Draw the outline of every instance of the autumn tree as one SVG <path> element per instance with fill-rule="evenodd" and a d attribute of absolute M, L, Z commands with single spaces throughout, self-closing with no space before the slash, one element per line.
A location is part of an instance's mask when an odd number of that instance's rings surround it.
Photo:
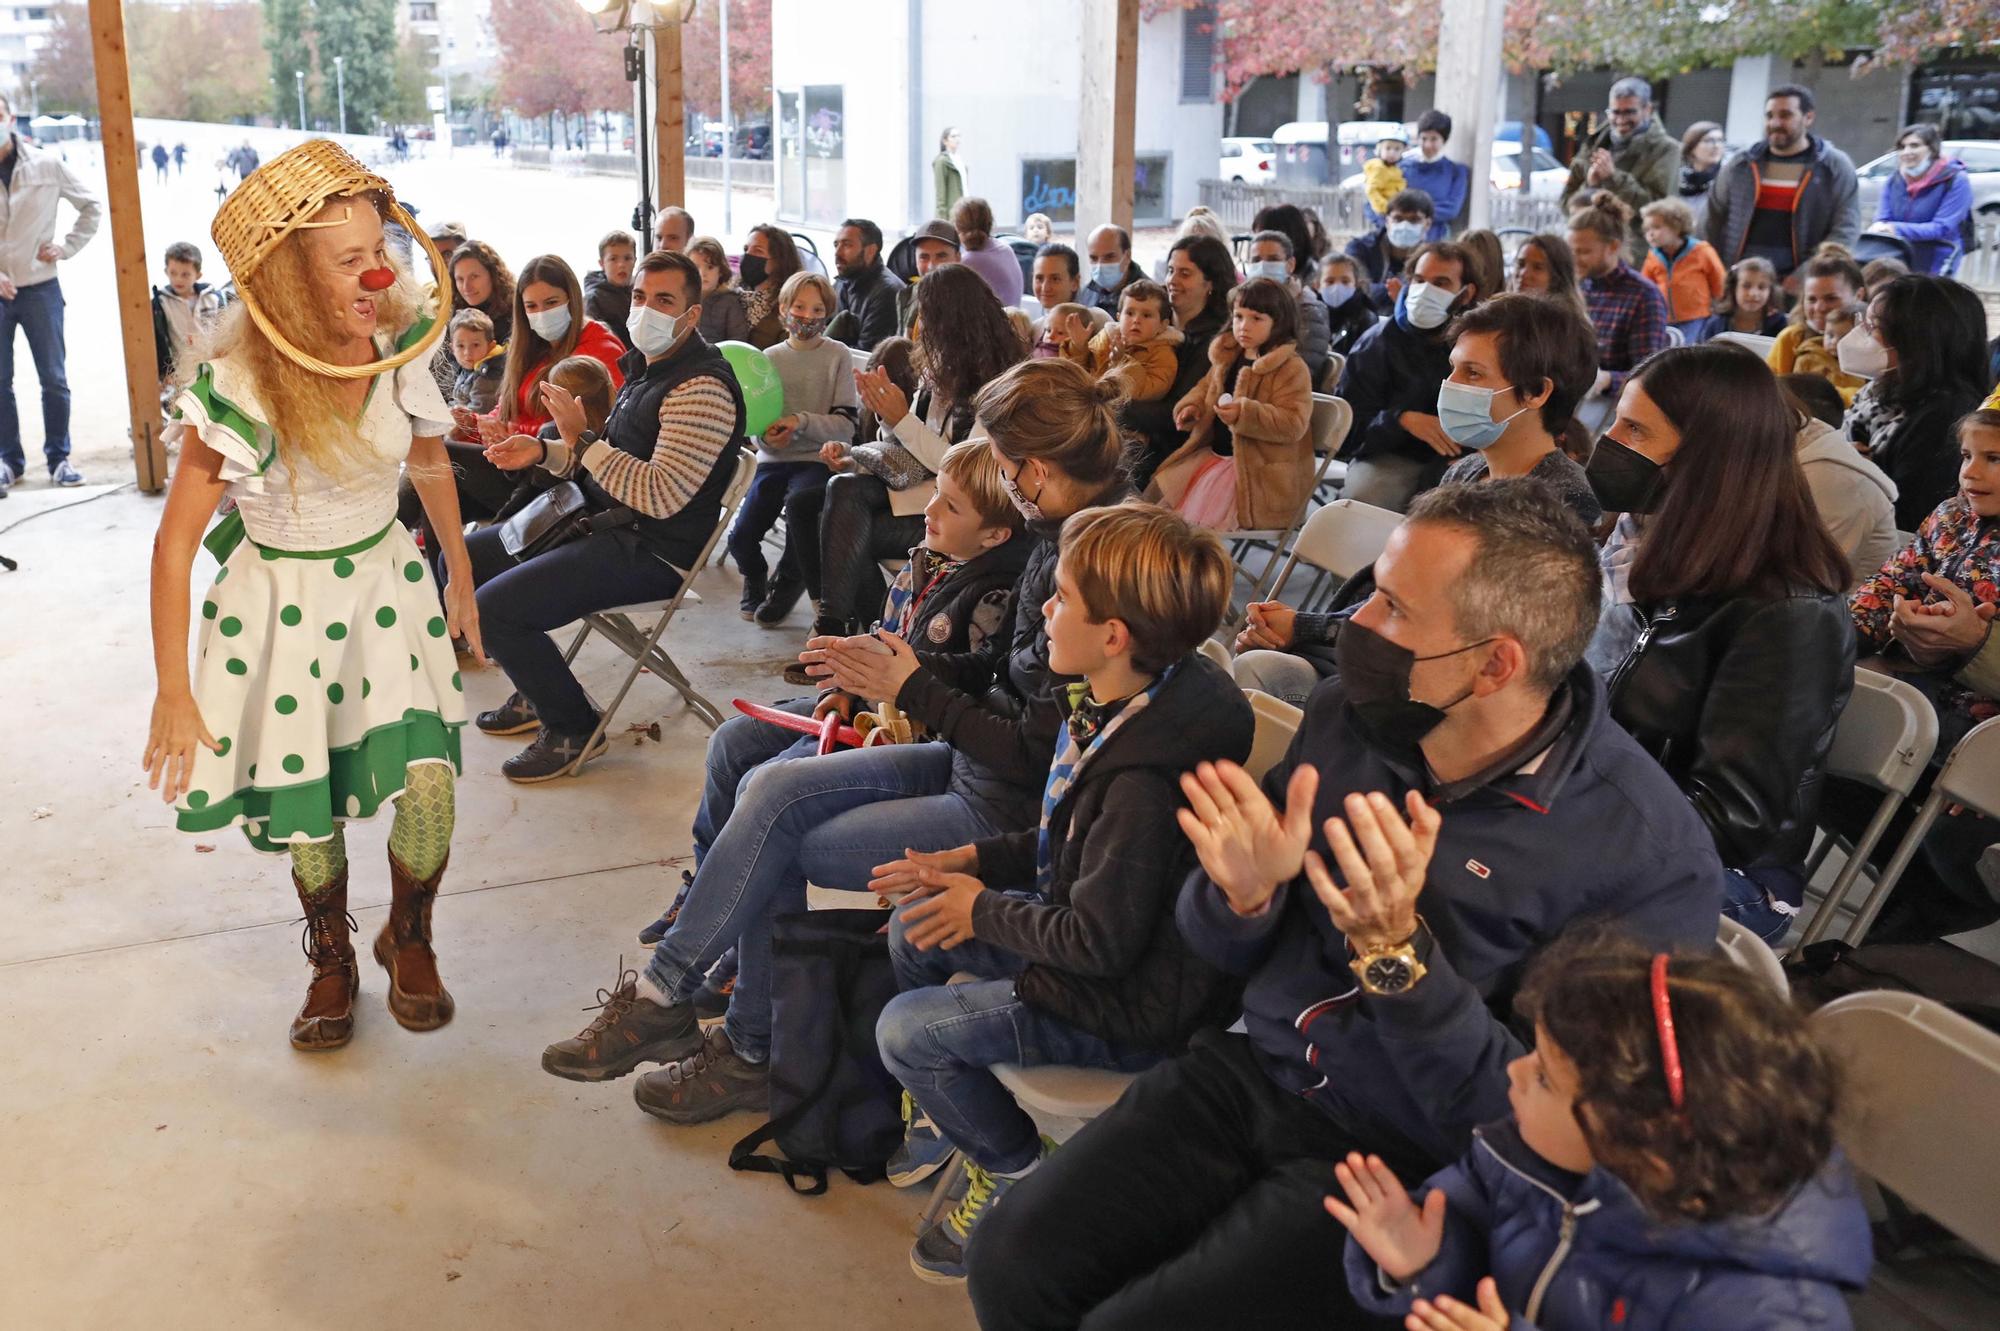
<path fill-rule="evenodd" d="M 37 113 L 97 115 L 98 107 L 91 34 L 87 9 L 82 4 L 65 1 L 50 7 L 51 24 L 44 43 L 29 68 L 27 79 L 33 84 L 38 105 L 33 108 Z"/>
<path fill-rule="evenodd" d="M 125 11 L 134 111 L 143 117 L 220 123 L 262 113 L 270 101 L 264 58 L 262 12 L 259 7 L 213 0 L 188 0 L 185 4 L 130 3 Z"/>
<path fill-rule="evenodd" d="M 772 41 L 770 0 L 701 0 L 691 21 L 683 30 L 683 95 L 688 104 L 720 120 L 719 5 L 728 2 L 731 111 L 736 121 L 762 121 L 771 114 Z"/>
<path fill-rule="evenodd" d="M 262 0 L 264 16 L 264 46 L 269 55 L 271 110 L 280 123 L 295 123 L 297 119 L 295 73 L 304 72 L 310 75 L 313 68 L 308 0 Z"/>

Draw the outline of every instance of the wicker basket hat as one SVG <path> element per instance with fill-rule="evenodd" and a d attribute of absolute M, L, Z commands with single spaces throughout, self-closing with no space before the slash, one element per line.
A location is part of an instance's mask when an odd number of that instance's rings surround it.
<path fill-rule="evenodd" d="M 430 328 L 412 344 L 386 359 L 362 365 L 333 365 L 298 349 L 271 323 L 254 298 L 250 278 L 287 235 L 307 225 L 329 200 L 378 194 L 386 204 L 389 217 L 402 226 L 425 251 L 435 272 L 442 273 L 445 267 L 435 244 L 395 198 L 391 186 L 336 143 L 315 137 L 264 163 L 231 192 L 215 215 L 210 234 L 237 283 L 238 294 L 257 326 L 289 359 L 317 373 L 343 379 L 371 377 L 399 367 L 429 352 L 449 322 L 451 289 L 449 281 L 438 282 L 440 308 Z"/>

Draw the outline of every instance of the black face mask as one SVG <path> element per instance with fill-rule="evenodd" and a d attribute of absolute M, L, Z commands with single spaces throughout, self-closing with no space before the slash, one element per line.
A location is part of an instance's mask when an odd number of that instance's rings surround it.
<path fill-rule="evenodd" d="M 767 276 L 767 262 L 763 256 L 745 254 L 739 261 L 739 276 L 746 288 L 755 288 L 762 285 Z"/>
<path fill-rule="evenodd" d="M 1390 755 L 1406 754 L 1445 720 L 1448 710 L 1472 695 L 1472 686 L 1441 706 L 1416 701 L 1408 695 L 1413 664 L 1459 654 L 1494 640 L 1489 638 L 1449 651 L 1421 657 L 1350 619 L 1342 625 L 1335 639 L 1336 666 L 1360 735 L 1369 746 Z"/>
<path fill-rule="evenodd" d="M 1598 440 L 1586 469 L 1586 476 L 1595 495 L 1606 512 L 1645 514 L 1655 511 L 1664 496 L 1664 472 L 1660 464 L 1607 435 Z"/>

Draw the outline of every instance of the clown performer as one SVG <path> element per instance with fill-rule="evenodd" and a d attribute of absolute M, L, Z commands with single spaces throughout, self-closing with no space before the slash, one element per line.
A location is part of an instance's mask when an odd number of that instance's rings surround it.
<path fill-rule="evenodd" d="M 384 248 L 384 220 L 395 221 L 423 243 L 435 272 L 443 269 L 435 249 L 381 179 L 332 142 L 313 139 L 261 166 L 219 208 L 211 232 L 241 293 L 214 330 L 190 385 L 175 398 L 167 438 L 181 449 L 151 560 L 151 605 L 157 688 L 143 766 L 188 833 L 240 826 L 256 851 L 290 855 L 313 978 L 289 1036 L 299 1050 L 332 1050 L 351 1040 L 359 976 L 350 930 L 344 824 L 396 804 L 389 840 L 390 915 L 372 950 L 388 976 L 388 1007 L 400 1025 L 421 1032 L 445 1025 L 455 1011 L 431 951 L 432 908 L 449 855 L 464 709 L 451 635 L 483 657 L 458 504 L 442 440 L 452 421 L 425 360 L 449 318 L 449 282 L 438 282 L 445 308 L 427 312 L 421 291 Z M 442 616 L 430 568 L 396 517 L 399 476 L 405 465 L 440 538 L 449 579 Z M 204 599 L 192 684 L 187 660 L 191 565 L 198 542 L 222 562 Z M 234 507 L 203 539 L 202 529 L 224 500 Z"/>

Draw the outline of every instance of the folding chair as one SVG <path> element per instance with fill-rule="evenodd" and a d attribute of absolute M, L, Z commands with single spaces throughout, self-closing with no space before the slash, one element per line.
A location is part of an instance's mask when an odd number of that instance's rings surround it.
<path fill-rule="evenodd" d="M 1228 672 L 1233 668 L 1233 657 L 1227 646 L 1212 637 L 1201 642 L 1197 650 Z"/>
<path fill-rule="evenodd" d="M 1714 335 L 1711 341 L 1724 342 L 1732 342 L 1743 346 L 1755 353 L 1761 359 L 1767 359 L 1776 342 L 1775 336 L 1727 331 Z"/>
<path fill-rule="evenodd" d="M 1838 1136 L 1857 1167 L 1989 1258 L 2000 1261 L 2000 1153 L 1982 1145 L 2000 1136 L 2000 1036 L 1930 998 L 1904 992 L 1871 991 L 1847 995 L 1823 1006 L 1808 1019 L 1814 1034 L 1840 1058 L 1846 1072 L 1849 1107 Z"/>
<path fill-rule="evenodd" d="M 1929 795 L 1843 937 L 1851 945 L 1859 944 L 1874 922 L 1896 882 L 1920 848 L 1924 837 L 1948 804 L 1961 804 L 1989 817 L 2000 817 L 2000 717 L 1984 721 L 1966 734 L 1952 750 L 1938 774 Z"/>
<path fill-rule="evenodd" d="M 1809 921 L 1798 945 L 1802 948 L 1818 941 L 1831 927 L 1838 909 L 1862 874 L 1899 807 L 1911 795 L 1932 757 L 1938 737 L 1936 714 L 1923 695 L 1909 684 L 1875 670 L 1857 669 L 1852 693 L 1837 725 L 1827 764 L 1827 775 L 1858 782 L 1883 793 L 1882 801 L 1859 837 L 1851 841 L 1831 828 L 1823 830 L 1822 839 L 1804 868 L 1809 882 L 1837 843 L 1846 852 L 1847 860 Z M 1896 879 L 1883 875 L 1885 893 Z"/>
<path fill-rule="evenodd" d="M 856 371 L 867 370 L 872 353 L 858 348 L 850 347 L 849 352 L 853 367 Z"/>
<path fill-rule="evenodd" d="M 1297 534 L 1314 498 L 1351 426 L 1353 410 L 1344 399 L 1314 392 L 1310 434 L 1313 450 L 1319 459 L 1312 485 L 1308 487 L 1295 513 L 1284 528 L 1226 532 L 1223 537 L 1232 544 L 1240 572 L 1242 555 L 1255 543 L 1270 546 L 1270 554 L 1263 571 L 1254 579 L 1250 601 L 1263 600 L 1272 576 L 1276 573 L 1288 542 Z"/>
<path fill-rule="evenodd" d="M 1251 705 L 1255 719 L 1255 729 L 1252 752 L 1243 767 L 1254 780 L 1261 782 L 1266 773 L 1281 760 L 1289 749 L 1304 715 L 1302 709 L 1261 691 L 1245 690 L 1246 696 Z"/>
<path fill-rule="evenodd" d="M 1720 918 L 1717 940 L 1718 947 L 1733 964 L 1770 984 L 1780 997 L 1789 997 L 1789 983 L 1778 956 L 1762 939 L 1744 925 L 1725 916 Z"/>
<path fill-rule="evenodd" d="M 1319 392 L 1329 395 L 1334 394 L 1341 379 L 1346 362 L 1345 354 L 1331 351 L 1327 365 L 1321 374 L 1317 388 Z"/>
<path fill-rule="evenodd" d="M 573 663 L 584 642 L 594 632 L 607 639 L 630 659 L 630 667 L 609 705 L 601 708 L 599 724 L 583 748 L 585 753 L 609 730 L 616 712 L 641 671 L 648 668 L 680 692 L 689 707 L 712 731 L 722 723 L 722 712 L 695 688 L 661 644 L 665 630 L 684 603 L 700 604 L 700 597 L 690 589 L 695 572 L 676 568 L 682 580 L 671 598 L 609 609 L 584 616 L 581 629 L 564 654 L 565 664 Z M 715 524 L 691 570 L 703 569 L 746 493 L 756 466 L 755 453 L 740 449 L 734 475 L 725 494 Z M 658 615 L 651 631 L 641 631 L 630 617 L 650 613 Z M 569 775 L 576 776 L 583 764 L 571 767 Z"/>
<path fill-rule="evenodd" d="M 1677 326 L 1669 324 L 1667 328 L 1668 342 L 1670 347 L 1680 347 L 1686 345 L 1685 332 Z"/>
<path fill-rule="evenodd" d="M 1302 561 L 1318 570 L 1313 587 L 1309 589 L 1304 603 L 1309 603 L 1318 592 L 1320 583 L 1330 577 L 1336 585 L 1375 562 L 1393 531 L 1404 521 L 1401 514 L 1346 498 L 1333 501 L 1312 513 L 1305 521 L 1284 564 L 1265 599 L 1280 599 L 1296 565 Z"/>

